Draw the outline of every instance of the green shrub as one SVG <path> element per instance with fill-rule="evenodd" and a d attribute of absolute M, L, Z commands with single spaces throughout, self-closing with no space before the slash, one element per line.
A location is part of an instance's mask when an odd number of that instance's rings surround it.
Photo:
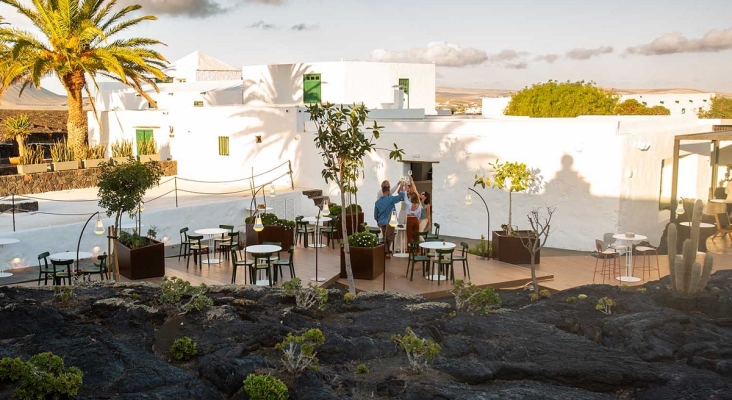
<path fill-rule="evenodd" d="M 471 283 L 466 283 L 462 280 L 456 280 L 451 291 L 455 298 L 456 313 L 466 308 L 469 312 L 475 310 L 486 311 L 498 307 L 500 303 L 500 296 L 496 293 L 492 287 L 480 288 Z"/>
<path fill-rule="evenodd" d="M 123 157 L 128 158 L 133 156 L 132 145 L 132 141 L 123 140 L 119 140 L 111 144 L 111 149 L 112 157 L 116 158 L 119 157 Z"/>
<path fill-rule="evenodd" d="M 69 300 L 73 297 L 73 290 L 71 286 L 54 286 L 53 291 L 54 289 L 54 298 L 56 298 L 63 302 L 65 302 Z"/>
<path fill-rule="evenodd" d="M 344 294 L 343 300 L 348 303 L 354 300 L 355 300 L 356 296 L 355 294 L 348 292 Z"/>
<path fill-rule="evenodd" d="M 533 301 L 537 301 L 538 299 L 538 297 L 536 293 L 533 292 L 529 294 L 529 296 L 532 302 Z"/>
<path fill-rule="evenodd" d="M 359 364 L 356 369 L 354 373 L 357 374 L 367 374 L 370 372 L 368 368 L 365 364 Z"/>
<path fill-rule="evenodd" d="M 645 293 L 647 290 L 647 288 L 643 287 L 639 288 L 636 290 L 641 293 Z"/>
<path fill-rule="evenodd" d="M 577 297 L 571 296 L 566 298 L 565 302 L 569 303 L 573 303 L 577 301 Z"/>
<path fill-rule="evenodd" d="M 204 294 L 209 290 L 203 282 L 199 287 L 192 286 L 189 282 L 179 278 L 174 277 L 170 278 L 164 276 L 161 285 L 161 293 L 158 298 L 161 303 L 175 305 L 182 311 L 187 312 L 194 309 L 200 311 L 210 308 L 214 302 Z M 183 297 L 190 297 L 188 302 L 184 304 L 179 304 Z"/>
<path fill-rule="evenodd" d="M 612 310 L 614 307 L 616 303 L 611 299 L 607 297 L 603 297 L 603 298 L 598 299 L 598 301 L 595 308 L 600 311 L 604 313 L 609 315 L 612 314 Z"/>
<path fill-rule="evenodd" d="M 39 164 L 43 164 L 45 161 L 43 149 L 41 146 L 36 144 L 37 145 L 26 145 L 23 150 L 22 154 L 19 158 L 19 164 L 24 165 Z"/>
<path fill-rule="evenodd" d="M 245 380 L 243 381 L 245 390 L 251 400 L 287 400 L 289 397 L 289 392 L 287 386 L 280 380 L 268 374 L 266 375 L 249 374 Z"/>
<path fill-rule="evenodd" d="M 88 160 L 99 159 L 104 159 L 106 151 L 106 143 L 100 143 L 95 145 L 89 145 L 85 144 L 82 148 L 81 158 Z"/>
<path fill-rule="evenodd" d="M 348 236 L 348 242 L 349 246 L 354 247 L 376 247 L 378 244 L 378 237 L 370 232 L 365 231 L 361 232 L 358 232 Z"/>
<path fill-rule="evenodd" d="M 295 297 L 297 307 L 307 309 L 317 305 L 317 310 L 323 310 L 328 299 L 328 294 L 326 290 L 309 282 L 306 288 L 302 287 L 300 278 L 292 278 L 291 280 L 283 283 L 282 286 L 286 294 L 290 295 Z"/>
<path fill-rule="evenodd" d="M 282 350 L 284 353 L 282 360 L 287 371 L 293 373 L 298 373 L 308 368 L 317 369 L 318 360 L 316 357 L 315 346 L 320 345 L 324 343 L 324 337 L 322 333 L 319 329 L 310 329 L 301 335 L 295 336 L 290 332 L 282 342 L 277 344 L 276 348 Z"/>
<path fill-rule="evenodd" d="M 53 146 L 50 147 L 51 158 L 53 162 L 65 162 L 74 160 L 74 155 L 72 150 L 65 140 L 55 142 Z"/>
<path fill-rule="evenodd" d="M 276 214 L 268 213 L 261 213 L 260 216 L 263 226 L 281 226 L 287 229 L 294 229 L 296 225 L 296 222 L 291 220 L 281 219 L 276 216 Z M 252 216 L 245 218 L 245 224 L 254 224 L 256 216 Z"/>
<path fill-rule="evenodd" d="M 345 210 L 345 214 L 348 215 L 362 213 L 362 208 L 359 204 L 353 203 L 346 206 Z"/>
<path fill-rule="evenodd" d="M 76 397 L 83 381 L 83 372 L 75 367 L 65 368 L 63 359 L 50 352 L 35 354 L 29 361 L 25 362 L 18 358 L 12 358 L 6 357 L 0 360 L 0 381 L 19 381 L 18 385 L 13 393 L 12 397 L 16 399 L 45 399 L 50 397 L 56 399 L 67 396 Z"/>
<path fill-rule="evenodd" d="M 396 334 L 392 336 L 391 340 L 399 345 L 406 353 L 410 364 L 413 370 L 418 373 L 422 371 L 427 366 L 427 362 L 437 357 L 441 350 L 441 346 L 430 339 L 424 339 L 417 337 L 410 327 L 405 328 L 405 335 Z"/>
<path fill-rule="evenodd" d="M 587 298 L 587 295 L 583 294 L 579 294 L 577 297 L 578 299 L 583 300 Z"/>
<path fill-rule="evenodd" d="M 170 352 L 175 360 L 184 361 L 190 360 L 198 353 L 197 346 L 196 342 L 188 336 L 183 336 L 183 337 L 176 339 L 173 343 L 170 348 Z"/>
<path fill-rule="evenodd" d="M 492 242 L 485 239 L 485 235 L 481 235 L 480 241 L 472 248 L 468 249 L 468 253 L 475 255 L 479 257 L 490 257 L 492 254 Z"/>
<path fill-rule="evenodd" d="M 550 297 L 550 293 L 549 290 L 544 289 L 539 291 L 539 296 L 544 298 L 548 298 Z"/>

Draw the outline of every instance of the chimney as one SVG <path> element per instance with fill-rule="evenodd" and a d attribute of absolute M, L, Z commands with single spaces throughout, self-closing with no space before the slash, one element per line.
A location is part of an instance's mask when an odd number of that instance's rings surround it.
<path fill-rule="evenodd" d="M 394 87 L 393 85 L 394 91 L 394 109 L 403 109 L 404 103 L 404 87 L 401 85 L 395 85 Z"/>

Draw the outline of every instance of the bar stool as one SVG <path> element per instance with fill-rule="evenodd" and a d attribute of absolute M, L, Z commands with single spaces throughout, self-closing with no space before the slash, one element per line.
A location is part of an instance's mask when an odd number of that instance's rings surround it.
<path fill-rule="evenodd" d="M 595 281 L 596 275 L 598 271 L 598 263 L 601 258 L 603 261 L 600 271 L 602 278 L 602 282 L 604 285 L 604 280 L 606 276 L 611 283 L 613 278 L 620 276 L 618 272 L 619 254 L 615 249 L 604 248 L 605 241 L 600 240 L 596 240 L 596 251 L 591 255 L 596 258 L 596 264 L 593 276 L 593 284 Z"/>
<path fill-rule="evenodd" d="M 650 279 L 652 270 L 656 270 L 658 274 L 658 278 L 660 281 L 660 271 L 658 257 L 658 252 L 656 247 L 648 246 L 637 246 L 633 249 L 635 249 L 636 253 L 633 259 L 633 270 L 635 267 L 635 262 L 639 255 L 641 258 L 641 264 L 642 276 L 645 281 L 645 273 L 648 272 Z M 650 258 L 654 254 L 656 258 L 656 267 L 652 266 Z"/>

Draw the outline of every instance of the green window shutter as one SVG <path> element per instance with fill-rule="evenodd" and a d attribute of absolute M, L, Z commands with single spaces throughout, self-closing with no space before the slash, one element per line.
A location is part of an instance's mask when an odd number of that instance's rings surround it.
<path fill-rule="evenodd" d="M 398 84 L 404 88 L 404 93 L 407 95 L 409 95 L 409 79 L 407 78 L 400 78 L 398 82 Z M 407 108 L 409 108 L 409 100 L 410 102 L 409 96 L 407 96 Z"/>
<path fill-rule="evenodd" d="M 229 137 L 227 136 L 218 136 L 219 155 L 224 156 L 229 156 Z"/>
<path fill-rule="evenodd" d="M 140 153 L 140 147 L 143 142 L 150 140 L 153 136 L 153 130 L 147 129 L 137 129 L 136 132 L 136 136 L 137 150 L 139 155 Z"/>
<path fill-rule="evenodd" d="M 203 107 L 204 105 L 203 101 L 194 101 L 194 107 Z"/>
<path fill-rule="evenodd" d="M 303 101 L 305 104 L 320 103 L 321 101 L 321 74 L 303 74 Z"/>

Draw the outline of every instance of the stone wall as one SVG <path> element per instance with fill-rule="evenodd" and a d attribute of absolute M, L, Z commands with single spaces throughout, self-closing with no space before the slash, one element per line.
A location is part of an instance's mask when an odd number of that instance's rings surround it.
<path fill-rule="evenodd" d="M 30 194 L 75 189 L 87 188 L 96 186 L 99 176 L 99 169 L 97 168 L 75 170 L 22 175 L 10 175 L 0 176 L 0 196 L 5 196 L 13 194 Z M 172 176 L 177 175 L 177 161 L 160 161 L 165 176 Z"/>

